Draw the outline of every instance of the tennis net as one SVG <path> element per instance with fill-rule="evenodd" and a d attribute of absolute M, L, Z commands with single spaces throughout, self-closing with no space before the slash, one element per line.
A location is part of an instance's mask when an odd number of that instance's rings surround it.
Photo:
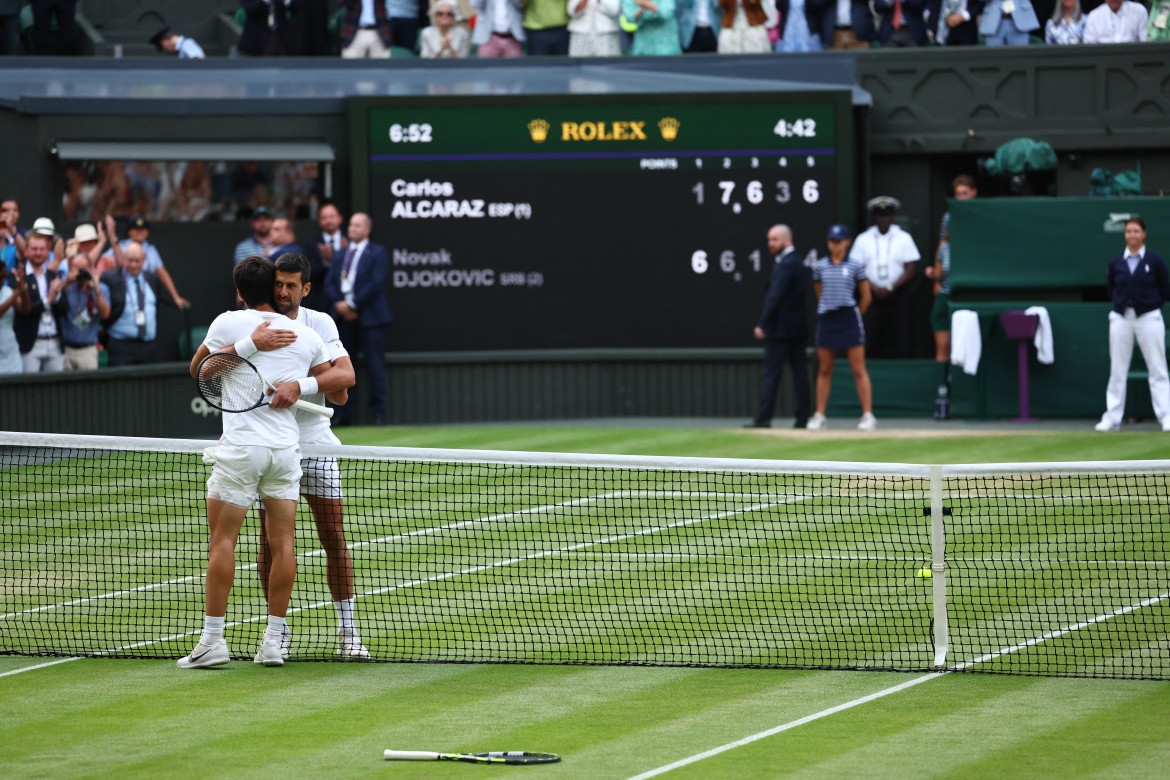
<path fill-rule="evenodd" d="M 338 460 L 344 489 L 346 542 L 352 558 L 356 625 L 374 660 L 975 671 L 1026 674 L 1170 679 L 1170 555 L 1167 543 L 1168 462 L 962 466 L 792 462 L 324 446 L 305 455 Z M 175 658 L 186 654 L 201 629 L 206 542 L 204 450 L 213 442 L 0 433 L 0 653 Z M 304 500 L 298 511 L 298 573 L 289 614 L 293 660 L 337 659 L 336 581 Z M 249 659 L 260 642 L 267 611 L 256 568 L 258 514 L 253 509 L 240 535 L 226 637 L 235 657 Z"/>

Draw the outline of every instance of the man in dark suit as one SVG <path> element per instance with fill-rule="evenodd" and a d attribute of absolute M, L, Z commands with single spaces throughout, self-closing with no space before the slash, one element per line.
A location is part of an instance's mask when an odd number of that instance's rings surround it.
<path fill-rule="evenodd" d="M 237 48 L 241 54 L 249 56 L 285 56 L 295 54 L 293 48 L 292 30 L 288 17 L 291 0 L 240 0 L 245 13 L 245 20 Z"/>
<path fill-rule="evenodd" d="M 51 235 L 35 230 L 29 234 L 25 248 L 26 258 L 23 277 L 31 305 L 27 312 L 15 311 L 13 326 L 21 355 L 24 373 L 63 371 L 64 355 L 62 339 L 63 329 L 63 317 L 68 311 L 68 300 L 61 293 L 64 288 L 64 273 L 48 269 L 48 260 L 53 240 Z"/>
<path fill-rule="evenodd" d="M 808 337 L 809 319 L 806 303 L 808 292 L 807 273 L 793 246 L 792 232 L 787 225 L 779 224 L 769 229 L 767 236 L 769 250 L 775 257 L 762 313 L 754 330 L 754 337 L 765 342 L 765 359 L 760 406 L 753 421 L 747 427 L 770 427 L 784 365 L 788 363 L 793 377 L 796 400 L 794 428 L 805 428 L 812 411 L 807 359 L 805 352 Z"/>
<path fill-rule="evenodd" d="M 22 4 L 21 0 L 0 0 L 0 55 L 14 55 L 19 53 L 19 42 L 21 29 L 20 14 Z"/>
<path fill-rule="evenodd" d="M 55 54 L 72 55 L 76 53 L 76 31 L 75 16 L 77 0 L 32 0 L 35 53 L 39 55 Z M 57 24 L 58 41 L 57 52 L 53 51 L 51 27 L 54 16 Z"/>
<path fill-rule="evenodd" d="M 389 58 L 393 39 L 390 21 L 387 15 L 385 2 L 364 3 L 360 0 L 344 0 L 344 12 L 340 35 L 341 56 L 346 59 Z"/>
<path fill-rule="evenodd" d="M 274 261 L 283 254 L 288 253 L 302 254 L 302 250 L 296 242 L 295 234 L 290 220 L 286 218 L 276 218 L 272 222 L 269 234 L 269 247 L 266 253 L 267 258 Z"/>
<path fill-rule="evenodd" d="M 342 341 L 350 355 L 356 359 L 359 353 L 364 355 L 369 387 L 368 407 L 374 424 L 384 424 L 387 416 L 387 384 L 384 361 L 385 345 L 384 328 L 393 321 L 383 285 L 389 275 L 390 259 L 386 248 L 369 241 L 373 223 L 365 213 L 354 213 L 348 225 L 349 245 L 341 259 L 332 262 L 325 284 L 327 297 L 334 302 L 333 312 Z M 357 393 L 351 391 L 346 405 L 338 410 L 334 418 L 334 425 L 348 425 Z"/>
<path fill-rule="evenodd" d="M 324 203 L 318 211 L 318 223 L 322 231 L 315 241 L 310 242 L 305 253 L 310 263 L 312 288 L 316 293 L 314 299 L 313 308 L 329 312 L 333 311 L 333 301 L 326 296 L 325 280 L 334 259 L 341 260 L 348 246 L 348 240 L 343 229 L 344 221 L 339 209 L 334 203 Z"/>
<path fill-rule="evenodd" d="M 158 361 L 157 334 L 157 304 L 162 303 L 178 308 L 177 304 L 161 284 L 157 275 L 143 270 L 145 255 L 142 245 L 132 242 L 122 250 L 122 268 L 104 272 L 100 278 L 100 287 L 110 306 L 110 314 L 102 323 L 108 334 L 107 349 L 110 367 L 153 363 Z"/>

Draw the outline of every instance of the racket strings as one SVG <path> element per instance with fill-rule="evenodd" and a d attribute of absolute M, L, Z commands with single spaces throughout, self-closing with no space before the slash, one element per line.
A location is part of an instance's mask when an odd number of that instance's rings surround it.
<path fill-rule="evenodd" d="M 208 356 L 200 365 L 197 380 L 200 393 L 210 403 L 225 412 L 242 412 L 255 408 L 263 402 L 265 395 L 265 388 L 257 373 L 246 361 L 230 353 L 216 353 Z"/>

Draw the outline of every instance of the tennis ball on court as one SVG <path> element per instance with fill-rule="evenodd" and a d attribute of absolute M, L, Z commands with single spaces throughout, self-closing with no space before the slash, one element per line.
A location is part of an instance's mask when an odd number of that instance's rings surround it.
<path fill-rule="evenodd" d="M 933 575 L 932 569 L 928 568 L 920 568 L 917 572 L 917 577 L 921 579 L 931 579 Z"/>

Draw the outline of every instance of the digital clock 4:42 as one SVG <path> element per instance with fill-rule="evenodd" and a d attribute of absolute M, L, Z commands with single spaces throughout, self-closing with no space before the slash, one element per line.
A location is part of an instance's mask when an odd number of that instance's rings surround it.
<path fill-rule="evenodd" d="M 796 119 L 791 121 L 781 118 L 776 124 L 773 129 L 775 135 L 786 138 L 791 137 L 815 137 L 816 133 L 816 120 L 809 118 Z"/>

